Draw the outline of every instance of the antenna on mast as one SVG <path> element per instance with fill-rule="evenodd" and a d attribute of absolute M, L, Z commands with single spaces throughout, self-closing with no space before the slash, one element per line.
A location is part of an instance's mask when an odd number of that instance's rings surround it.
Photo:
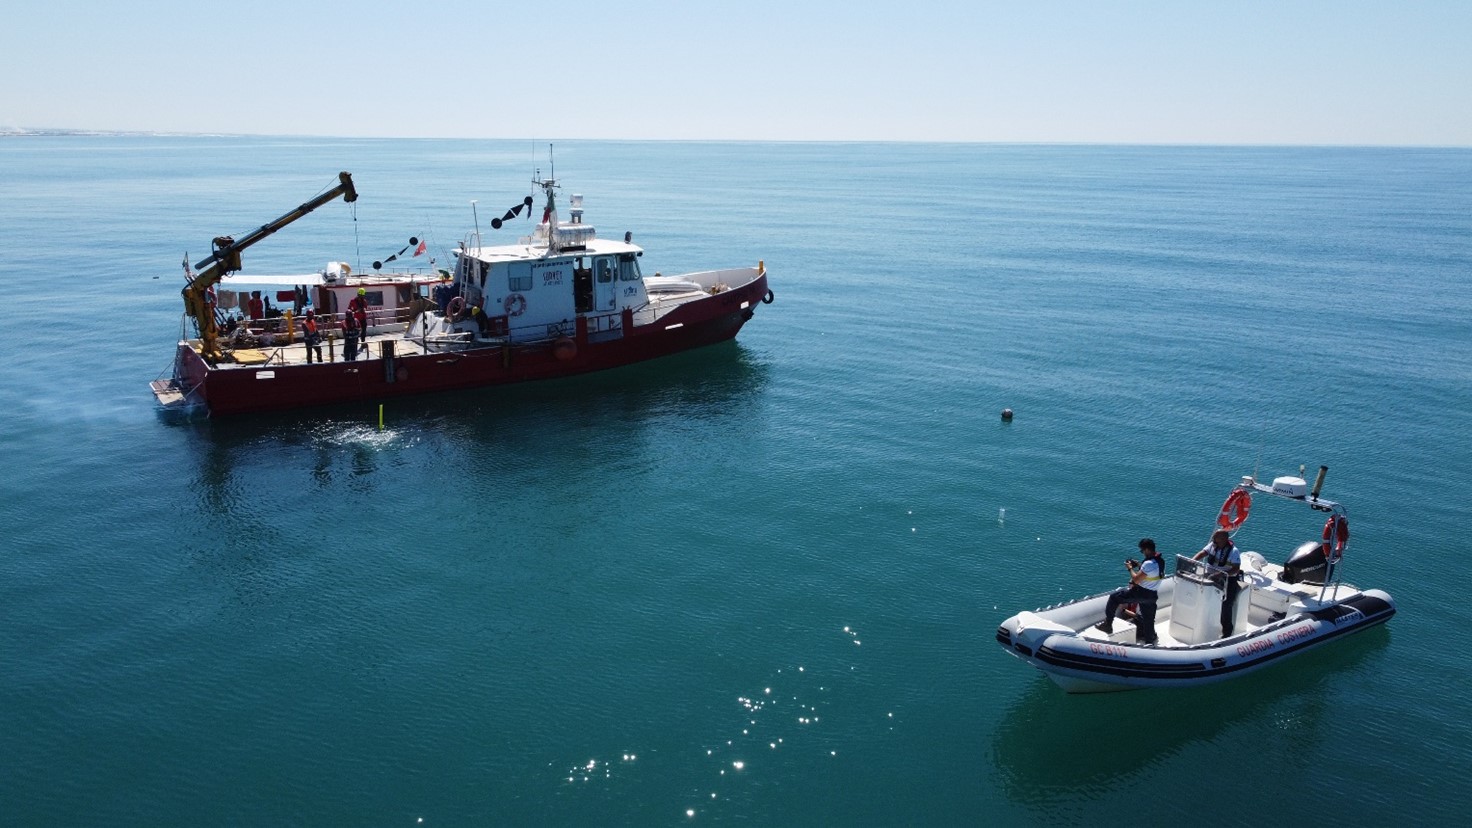
<path fill-rule="evenodd" d="M 480 233 L 478 225 L 478 213 L 476 208 L 477 200 L 471 200 L 470 204 L 471 204 L 473 216 L 473 220 L 477 237 L 479 237 Z"/>
<path fill-rule="evenodd" d="M 536 145 L 537 141 L 534 138 L 532 148 L 533 176 L 532 183 L 535 184 L 540 180 L 540 170 L 537 165 L 536 158 Z M 532 194 L 536 193 L 534 187 L 531 193 Z M 528 218 L 530 218 L 530 210 L 528 213 Z"/>

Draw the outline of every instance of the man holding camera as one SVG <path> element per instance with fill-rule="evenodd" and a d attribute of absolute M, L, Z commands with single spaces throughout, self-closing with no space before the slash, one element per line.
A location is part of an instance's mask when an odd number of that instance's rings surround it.
<path fill-rule="evenodd" d="M 1138 545 L 1145 559 L 1143 563 L 1127 558 L 1125 564 L 1131 580 L 1130 585 L 1111 593 L 1106 604 L 1106 618 L 1095 628 L 1112 635 L 1112 622 L 1120 605 L 1126 603 L 1137 603 L 1139 608 L 1139 619 L 1137 623 L 1137 639 L 1140 643 L 1155 644 L 1157 639 L 1154 625 L 1158 598 L 1158 589 L 1164 573 L 1164 565 L 1152 538 L 1142 538 Z"/>

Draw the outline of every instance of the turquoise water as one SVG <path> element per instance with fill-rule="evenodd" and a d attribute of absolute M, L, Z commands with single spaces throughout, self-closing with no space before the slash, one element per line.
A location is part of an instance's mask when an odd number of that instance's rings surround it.
<path fill-rule="evenodd" d="M 250 272 L 303 272 L 340 258 L 359 267 L 422 235 L 440 257 L 471 227 L 520 200 L 547 151 L 523 142 L 81 137 L 0 139 L 0 268 L 9 290 L 0 318 L 1 481 L 0 808 L 12 824 L 681 825 L 1109 824 L 1136 820 L 1143 788 L 1155 791 L 1150 819 L 1236 825 L 1352 817 L 1360 823 L 1448 823 L 1460 814 L 1472 762 L 1462 530 L 1472 517 L 1472 150 L 568 142 L 556 147 L 556 172 L 606 237 L 632 230 L 650 273 L 767 263 L 776 296 L 732 343 L 595 377 L 402 401 L 346 407 L 183 425 L 155 417 L 146 383 L 168 369 L 181 322 L 179 260 L 276 218 L 352 170 L 363 200 L 327 206 L 245 253 Z M 1151 534 L 1168 554 L 1199 549 L 1224 495 L 1241 474 L 1292 474 L 1329 465 L 1325 495 L 1348 505 L 1354 534 L 1344 577 L 1394 594 L 1401 610 L 1388 626 L 1230 683 L 1190 690 L 1070 697 L 994 644 L 995 625 L 1015 611 L 1117 586 L 1138 537 Z M 1276 560 L 1320 529 L 1314 516 L 1259 507 L 1238 540 Z"/>

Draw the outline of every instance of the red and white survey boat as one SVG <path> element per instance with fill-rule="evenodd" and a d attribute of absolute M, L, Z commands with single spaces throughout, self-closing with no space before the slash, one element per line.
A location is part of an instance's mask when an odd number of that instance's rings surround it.
<path fill-rule="evenodd" d="M 1297 502 L 1328 515 L 1319 539 L 1299 544 L 1282 564 L 1271 563 L 1258 551 L 1241 552 L 1242 583 L 1233 608 L 1233 636 L 1221 637 L 1224 572 L 1185 556 L 1177 556 L 1175 572 L 1161 581 L 1155 623 L 1155 644 L 1138 643 L 1135 623 L 1115 624 L 1111 634 L 1094 626 L 1104 619 L 1107 592 L 1011 616 L 998 627 L 996 639 L 1007 652 L 1038 668 L 1068 692 L 1095 692 L 1204 684 L 1236 677 L 1389 620 L 1396 610 L 1392 597 L 1378 589 L 1362 590 L 1339 581 L 1339 572 L 1350 539 L 1346 508 L 1319 497 L 1326 468 L 1322 467 L 1311 492 L 1301 477 L 1278 477 L 1269 486 L 1246 476 L 1231 492 L 1214 526 L 1235 533 L 1248 518 L 1255 496 Z"/>
<path fill-rule="evenodd" d="M 627 233 L 622 241 L 604 240 L 583 219 L 582 196 L 571 195 L 567 222 L 558 213 L 556 180 L 533 180 L 546 198 L 540 219 L 530 234 L 508 243 L 486 244 L 478 228 L 453 251 L 454 269 L 403 274 L 352 274 L 344 264 L 334 262 L 313 276 L 237 277 L 242 250 L 337 197 L 352 202 L 357 196 L 349 173 L 340 173 L 338 186 L 240 239 L 217 237 L 210 257 L 186 269 L 185 309 L 196 336 L 179 340 L 171 374 L 152 382 L 153 393 L 164 410 L 223 416 L 353 401 L 376 401 L 407 395 L 561 377 L 623 366 L 729 340 L 752 318 L 757 305 L 774 301 L 764 265 L 671 275 L 643 275 L 641 250 Z M 263 283 L 291 289 L 280 293 L 293 306 L 270 323 L 229 326 L 219 291 Z M 338 326 L 349 301 L 361 291 L 369 306 L 368 331 L 356 360 L 347 362 Z M 324 362 L 308 363 L 299 313 L 305 306 L 315 309 L 324 336 Z M 494 233 L 534 206 L 530 195 L 491 223 Z"/>

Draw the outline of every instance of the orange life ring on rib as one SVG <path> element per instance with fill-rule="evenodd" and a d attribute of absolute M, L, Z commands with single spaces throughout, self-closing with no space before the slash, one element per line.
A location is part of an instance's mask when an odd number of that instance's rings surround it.
<path fill-rule="evenodd" d="M 1246 489 L 1235 489 L 1226 500 L 1223 505 L 1217 521 L 1219 527 L 1230 532 L 1239 528 L 1248 517 L 1251 506 L 1251 495 Z"/>
<path fill-rule="evenodd" d="M 1323 531 L 1325 558 L 1330 562 L 1336 562 L 1340 559 L 1349 539 L 1349 529 L 1347 519 L 1344 515 L 1331 515 L 1326 521 Z"/>
<path fill-rule="evenodd" d="M 524 296 L 518 293 L 511 293 L 503 300 L 503 308 L 506 314 L 511 317 L 517 317 L 521 315 L 525 312 L 527 303 Z"/>

